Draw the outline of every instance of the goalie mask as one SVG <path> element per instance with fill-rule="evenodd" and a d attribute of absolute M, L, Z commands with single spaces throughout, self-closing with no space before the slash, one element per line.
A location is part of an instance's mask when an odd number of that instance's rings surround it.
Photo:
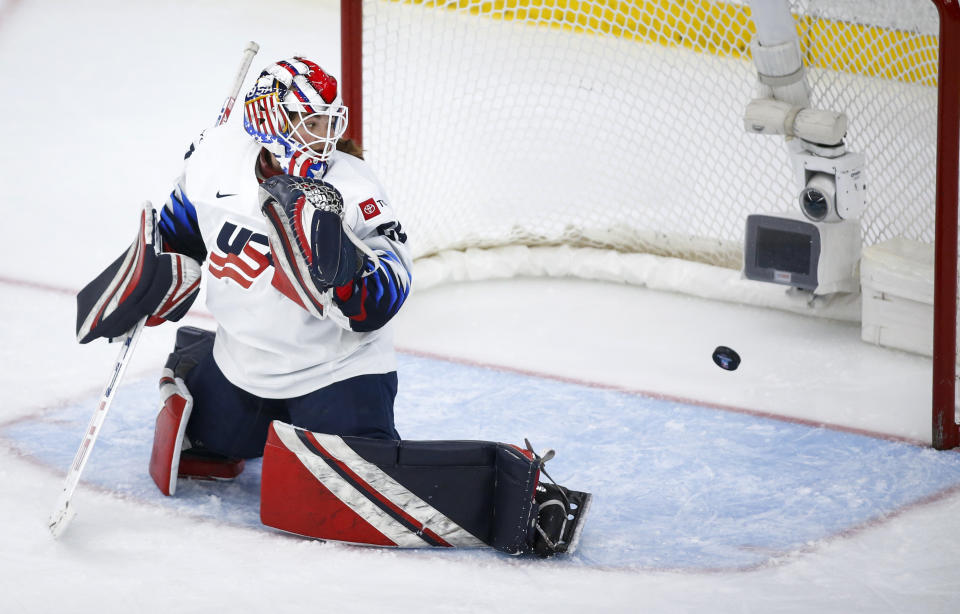
<path fill-rule="evenodd" d="M 244 127 L 246 131 L 274 155 L 289 175 L 322 177 L 326 167 L 326 162 L 335 150 L 338 139 L 344 134 L 347 124 L 347 108 L 342 104 L 336 79 L 314 63 L 302 57 L 296 57 L 269 65 L 261 74 L 245 99 Z"/>

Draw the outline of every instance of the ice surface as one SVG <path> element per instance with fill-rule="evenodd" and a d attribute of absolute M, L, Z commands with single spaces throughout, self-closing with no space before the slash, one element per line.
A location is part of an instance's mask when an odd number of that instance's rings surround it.
<path fill-rule="evenodd" d="M 859 529 L 915 503 L 960 489 L 960 454 L 938 454 L 929 448 L 784 421 L 729 412 L 614 390 L 454 362 L 404 355 L 399 362 L 403 377 L 396 407 L 398 427 L 405 439 L 476 439 L 517 442 L 528 436 L 541 452 L 554 447 L 560 454 L 547 465 L 551 477 L 571 488 L 591 491 L 594 498 L 578 552 L 553 564 L 627 570 L 663 569 L 697 571 L 750 569 L 771 563 L 812 543 Z M 184 514 L 268 531 L 259 521 L 259 460 L 252 460 L 237 481 L 228 484 L 181 481 L 175 497 L 163 497 L 147 473 L 157 396 L 154 377 L 127 383 L 87 469 L 87 482 L 142 502 L 165 506 Z M 93 398 L 23 419 L 0 432 L 20 452 L 63 471 L 70 465 L 77 437 L 97 400 Z M 489 560 L 497 555 L 464 551 L 448 555 L 453 560 Z"/>

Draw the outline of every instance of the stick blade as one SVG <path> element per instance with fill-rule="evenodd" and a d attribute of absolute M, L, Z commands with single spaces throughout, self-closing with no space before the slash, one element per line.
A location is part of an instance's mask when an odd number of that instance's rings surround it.
<path fill-rule="evenodd" d="M 48 527 L 54 539 L 59 538 L 67 528 L 75 514 L 75 510 L 70 505 L 70 500 L 59 502 L 56 508 L 49 518 Z"/>

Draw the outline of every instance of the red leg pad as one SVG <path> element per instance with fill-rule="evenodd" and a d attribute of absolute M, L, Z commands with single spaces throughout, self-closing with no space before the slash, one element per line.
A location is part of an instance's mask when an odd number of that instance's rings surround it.
<path fill-rule="evenodd" d="M 171 497 L 175 492 L 182 444 L 186 427 L 192 408 L 192 398 L 180 379 L 172 380 L 172 378 L 163 381 L 163 391 L 169 393 L 157 417 L 152 451 L 149 466 L 149 472 L 155 483 L 162 493 Z"/>
<path fill-rule="evenodd" d="M 231 480 L 241 473 L 244 467 L 244 459 L 222 458 L 182 449 L 186 427 L 193 407 L 193 401 L 181 378 L 174 378 L 168 374 L 161 381 L 161 392 L 166 394 L 166 399 L 157 417 L 153 445 L 149 467 L 149 473 L 161 492 L 169 497 L 175 494 L 177 477 L 212 480 Z"/>
<path fill-rule="evenodd" d="M 294 451 L 287 447 L 277 434 L 275 426 L 271 425 L 263 457 L 261 484 L 261 520 L 265 525 L 289 532 L 310 537 L 361 544 L 388 546 L 397 545 L 339 499 L 319 481 Z"/>

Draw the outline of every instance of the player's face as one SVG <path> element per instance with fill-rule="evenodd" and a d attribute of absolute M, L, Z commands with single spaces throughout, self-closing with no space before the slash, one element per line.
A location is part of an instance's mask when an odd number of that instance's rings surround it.
<path fill-rule="evenodd" d="M 293 126 L 293 137 L 301 143 L 315 151 L 322 152 L 325 146 L 325 142 L 337 135 L 336 125 L 337 119 L 327 115 L 319 114 L 306 115 L 294 112 L 290 114 L 290 119 Z"/>

